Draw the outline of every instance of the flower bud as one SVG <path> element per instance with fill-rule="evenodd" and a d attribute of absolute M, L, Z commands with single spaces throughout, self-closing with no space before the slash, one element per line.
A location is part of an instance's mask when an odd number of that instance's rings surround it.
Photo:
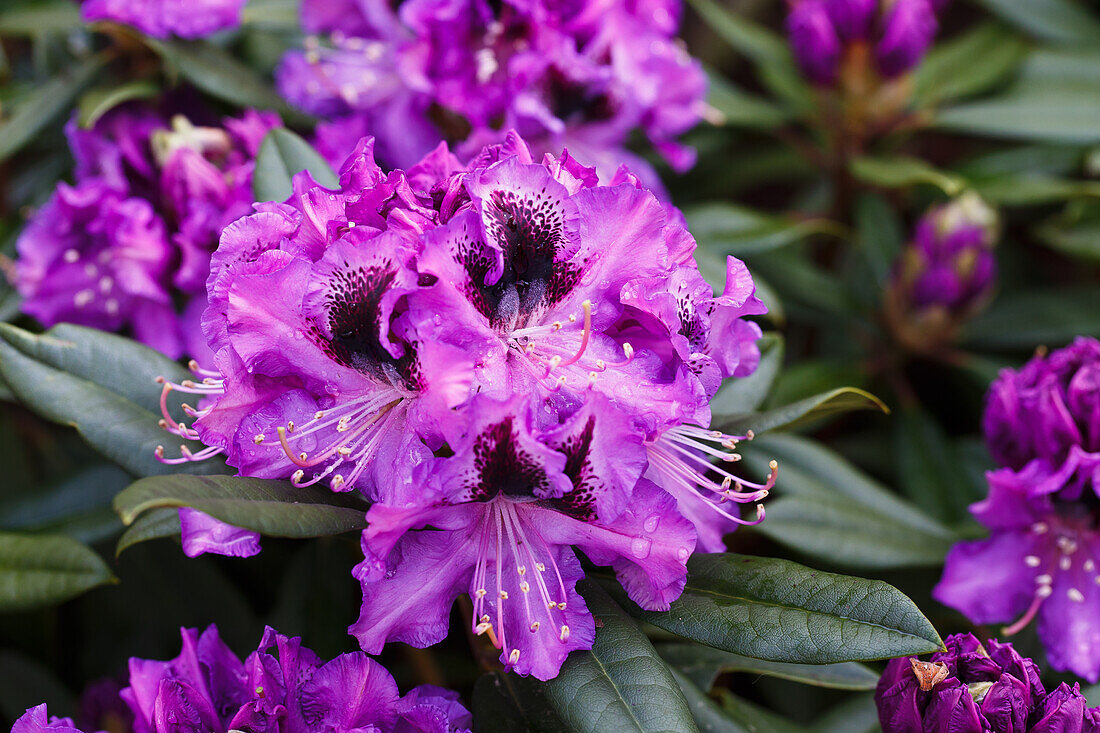
<path fill-rule="evenodd" d="M 787 29 L 792 49 L 796 59 L 805 76 L 816 84 L 831 85 L 837 78 L 842 46 L 825 0 L 801 0 L 792 9 L 787 21 Z"/>
<path fill-rule="evenodd" d="M 930 662 L 921 662 L 912 657 L 890 660 L 879 682 L 875 697 L 883 730 L 892 733 L 920 733 L 933 730 L 954 733 L 1025 733 L 1030 715 L 1049 715 L 1052 723 L 1076 716 L 1077 721 L 1083 720 L 1084 704 L 1078 707 L 1073 695 L 1047 696 L 1039 678 L 1038 669 L 1031 660 L 1020 656 L 1010 645 L 991 640 L 984 647 L 972 634 L 960 634 L 946 638 L 944 651 L 933 654 Z"/>
<path fill-rule="evenodd" d="M 828 0 L 827 11 L 838 36 L 844 41 L 861 40 L 867 39 L 871 34 L 878 6 L 878 0 Z"/>
<path fill-rule="evenodd" d="M 887 320 L 901 341 L 920 350 L 949 338 L 954 327 L 981 307 L 987 299 L 995 283 L 996 265 L 993 249 L 999 234 L 998 215 L 975 194 L 968 193 L 946 204 L 932 208 L 918 223 L 913 238 L 898 258 L 887 294 L 886 311 Z"/>
<path fill-rule="evenodd" d="M 933 39 L 938 25 L 933 7 L 929 0 L 894 0 L 884 12 L 881 36 L 875 48 L 875 56 L 879 72 L 887 79 L 901 75 L 918 64 Z"/>

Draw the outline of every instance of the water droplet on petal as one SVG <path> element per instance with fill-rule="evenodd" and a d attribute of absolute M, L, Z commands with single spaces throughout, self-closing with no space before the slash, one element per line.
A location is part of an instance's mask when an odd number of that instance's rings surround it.
<path fill-rule="evenodd" d="M 657 529 L 660 521 L 660 515 L 654 513 L 645 520 L 643 527 L 646 532 L 651 533 Z"/>
<path fill-rule="evenodd" d="M 651 540 L 641 537 L 636 537 L 631 544 L 631 551 L 637 559 L 645 559 L 649 555 L 652 544 Z"/>
<path fill-rule="evenodd" d="M 691 553 L 688 548 L 685 547 L 680 549 L 678 552 L 678 556 L 679 560 L 683 561 L 687 560 Z"/>

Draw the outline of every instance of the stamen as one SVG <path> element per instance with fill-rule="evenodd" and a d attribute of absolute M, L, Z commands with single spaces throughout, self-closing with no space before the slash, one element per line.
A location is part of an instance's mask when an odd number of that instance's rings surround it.
<path fill-rule="evenodd" d="M 1037 613 L 1043 601 L 1052 594 L 1053 590 L 1051 585 L 1040 585 L 1036 590 L 1035 595 L 1029 607 L 1021 618 L 1011 625 L 1003 628 L 1002 633 L 1006 636 L 1011 636 L 1016 634 L 1028 625 Z"/>
<path fill-rule="evenodd" d="M 568 366 L 573 364 L 581 359 L 588 346 L 592 330 L 592 310 L 591 301 L 586 299 L 582 304 L 584 315 L 584 323 L 581 344 L 576 354 L 570 359 L 564 362 L 560 362 L 560 366 Z"/>

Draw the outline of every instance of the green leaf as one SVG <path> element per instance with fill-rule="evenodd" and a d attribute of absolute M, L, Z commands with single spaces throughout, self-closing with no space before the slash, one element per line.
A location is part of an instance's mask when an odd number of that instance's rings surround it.
<path fill-rule="evenodd" d="M 1040 174 L 1020 174 L 999 176 L 975 183 L 974 189 L 991 204 L 1003 206 L 1030 206 L 1046 204 L 1081 197 L 1100 198 L 1100 182 L 1062 179 Z"/>
<path fill-rule="evenodd" d="M 758 343 L 761 353 L 760 363 L 755 371 L 748 377 L 727 380 L 718 391 L 711 403 L 712 414 L 747 414 L 757 409 L 767 396 L 783 363 L 784 351 L 784 342 L 782 336 L 775 334 L 766 334 Z"/>
<path fill-rule="evenodd" d="M 71 326 L 59 326 L 43 336 L 35 336 L 8 324 L 0 324 L 0 376 L 20 402 L 44 418 L 76 429 L 89 445 L 133 474 L 141 476 L 183 471 L 202 473 L 222 471 L 225 467 L 217 461 L 191 463 L 182 468 L 164 465 L 155 458 L 154 450 L 161 445 L 174 454 L 187 442 L 162 430 L 158 424 L 158 416 L 146 407 L 157 403 L 158 388 L 147 370 L 157 368 L 158 358 L 150 356 L 151 350 L 136 344 L 120 344 L 121 337 Z"/>
<path fill-rule="evenodd" d="M 40 533 L 63 534 L 85 542 L 95 542 L 115 533 L 122 527 L 111 509 L 111 499 L 132 480 L 126 472 L 110 464 L 100 464 L 86 468 L 56 485 L 30 495 L 0 503 L 0 530 L 19 530 Z"/>
<path fill-rule="evenodd" d="M 308 171 L 319 184 L 328 188 L 337 188 L 339 179 L 320 154 L 298 135 L 284 128 L 275 128 L 267 134 L 259 150 L 253 175 L 253 193 L 257 201 L 283 201 L 292 195 L 292 177 L 300 172 Z"/>
<path fill-rule="evenodd" d="M 976 317 L 965 327 L 963 337 L 969 345 L 991 348 L 1030 350 L 1041 344 L 1053 348 L 1064 345 L 1078 335 L 1100 336 L 1100 289 L 1093 287 L 1063 287 L 1056 290 L 1013 292 L 994 301 L 990 308 Z"/>
<path fill-rule="evenodd" d="M 115 497 L 114 507 L 125 524 L 130 525 L 143 513 L 153 509 L 167 507 L 190 507 L 234 526 L 277 537 L 302 538 L 332 535 L 365 528 L 366 505 L 351 494 L 335 493 L 322 486 L 295 487 L 290 482 L 226 476 L 196 476 L 180 474 L 145 478 L 136 482 Z"/>
<path fill-rule="evenodd" d="M 472 700 L 472 709 L 474 720 L 474 733 L 494 733 L 498 731 L 544 733 L 554 733 L 567 729 L 558 714 L 546 698 L 546 686 L 533 678 L 520 676 L 505 672 L 491 672 L 480 677 L 475 685 Z"/>
<path fill-rule="evenodd" d="M 672 668 L 672 673 L 687 701 L 696 723 L 702 733 L 757 733 L 734 722 L 718 704 L 695 685 L 688 677 Z"/>
<path fill-rule="evenodd" d="M 80 8 L 69 0 L 52 0 L 48 2 L 3 10 L 0 14 L 0 36 L 7 35 L 37 37 L 49 34 L 64 34 L 80 28 L 82 24 Z"/>
<path fill-rule="evenodd" d="M 745 730 L 762 733 L 806 733 L 805 729 L 798 725 L 735 695 L 723 689 L 718 691 L 722 708 L 731 719 Z"/>
<path fill-rule="evenodd" d="M 917 408 L 903 410 L 895 424 L 895 452 L 897 465 L 898 487 L 930 516 L 952 525 L 967 520 L 967 506 L 983 498 L 984 492 L 976 495 L 960 468 L 963 462 L 939 424 L 929 415 Z"/>
<path fill-rule="evenodd" d="M 296 32 L 300 29 L 299 20 L 301 0 L 249 0 L 242 12 L 242 26 L 253 26 Z"/>
<path fill-rule="evenodd" d="M 932 121 L 938 127 L 994 137 L 1067 143 L 1091 144 L 1100 140 L 1100 54 L 1091 49 L 1073 50 L 1045 49 L 1031 54 L 1021 68 L 1017 82 L 1002 95 L 943 109 Z"/>
<path fill-rule="evenodd" d="M 873 695 L 867 694 L 853 697 L 835 706 L 819 718 L 815 727 L 816 733 L 882 733 L 879 723 L 877 708 Z"/>
<path fill-rule="evenodd" d="M 711 108 L 720 113 L 721 119 L 715 121 L 726 126 L 769 129 L 782 125 L 790 119 L 791 115 L 785 110 L 774 105 L 768 101 L 743 90 L 727 79 L 712 73 L 708 73 L 709 80 L 707 102 Z"/>
<path fill-rule="evenodd" d="M 933 47 L 914 73 L 914 94 L 920 107 L 935 104 L 968 96 L 985 91 L 1005 79 L 1017 68 L 1027 51 L 1027 45 L 1016 35 L 996 23 L 986 23 Z"/>
<path fill-rule="evenodd" d="M 1086 9 L 1088 4 L 1066 0 L 1029 0 L 1025 4 L 1015 0 L 977 0 L 991 12 L 1037 38 L 1058 43 L 1100 43 L 1100 21 Z"/>
<path fill-rule="evenodd" d="M 881 157 L 864 156 L 853 159 L 851 163 L 851 172 L 858 179 L 870 184 L 886 188 L 901 188 L 923 183 L 939 187 L 947 196 L 956 196 L 966 187 L 966 182 L 958 176 L 938 170 L 922 160 L 903 156 Z"/>
<path fill-rule="evenodd" d="M 144 41 L 163 59 L 165 63 L 194 85 L 212 96 L 241 108 L 248 107 L 277 111 L 285 122 L 294 124 L 308 123 L 309 117 L 289 107 L 282 98 L 261 75 L 235 58 L 222 48 L 205 41 L 161 40 L 145 37 Z"/>
<path fill-rule="evenodd" d="M 83 95 L 80 100 L 78 106 L 79 113 L 78 120 L 81 127 L 87 129 L 92 128 L 101 117 L 112 109 L 126 102 L 141 99 L 149 99 L 155 97 L 160 91 L 160 87 L 149 80 L 134 80 L 122 85 L 92 89 Z"/>
<path fill-rule="evenodd" d="M 69 109 L 73 101 L 82 90 L 89 85 L 106 63 L 108 58 L 104 53 L 92 57 L 77 60 L 72 67 L 39 86 L 15 108 L 13 114 L 0 125 L 0 162 L 5 161 L 37 137 L 42 130 Z"/>
<path fill-rule="evenodd" d="M 807 423 L 825 419 L 834 415 L 855 410 L 879 410 L 889 415 L 889 408 L 877 397 L 863 390 L 851 387 L 844 387 L 813 396 L 791 404 L 761 412 L 736 415 L 715 415 L 712 419 L 712 427 L 732 435 L 744 435 L 751 431 L 757 434 L 780 428 L 790 429 Z"/>
<path fill-rule="evenodd" d="M 597 623 L 597 634 L 591 650 L 575 652 L 567 658 L 558 676 L 546 684 L 547 695 L 569 730 L 578 732 L 627 731 L 649 732 L 698 731 L 684 697 L 672 674 L 646 637 L 623 611 L 595 584 L 582 580 L 578 587 Z"/>
<path fill-rule="evenodd" d="M 733 653 L 771 661 L 810 664 L 876 660 L 931 652 L 943 647 L 939 635 L 911 600 L 888 583 L 815 570 L 787 560 L 730 554 L 694 554 L 688 561 L 688 576 L 684 592 L 667 612 L 644 611 L 626 599 L 625 593 L 606 571 L 589 571 L 589 575 L 607 580 L 606 586 L 635 617 L 684 638 Z"/>
<path fill-rule="evenodd" d="M 1068 256 L 1083 260 L 1100 261 L 1100 220 L 1093 219 L 1085 221 L 1069 223 L 1059 222 L 1050 222 L 1037 228 L 1035 233 L 1039 240 L 1048 246 Z"/>
<path fill-rule="evenodd" d="M 181 533 L 181 527 L 178 508 L 172 507 L 163 507 L 147 511 L 136 518 L 119 539 L 115 549 L 116 557 L 131 546 L 147 541 L 169 537 L 179 537 Z"/>
<path fill-rule="evenodd" d="M 50 713 L 56 715 L 72 715 L 76 710 L 76 701 L 73 695 L 48 667 L 35 660 L 14 651 L 2 650 L 0 654 L 0 717 L 14 721 L 29 708 L 48 701 Z"/>
<path fill-rule="evenodd" d="M 684 214 L 688 222 L 688 227 L 702 248 L 741 257 L 777 249 L 817 234 L 843 236 L 845 230 L 838 224 L 826 219 L 817 219 L 798 221 L 762 214 L 746 207 L 724 202 L 711 202 L 684 208 Z"/>
<path fill-rule="evenodd" d="M 855 213 L 858 243 L 865 256 L 879 290 L 889 281 L 895 260 L 901 252 L 905 236 L 902 224 L 895 209 L 880 195 L 864 194 L 857 199 Z"/>
<path fill-rule="evenodd" d="M 0 532 L 0 612 L 23 610 L 62 602 L 113 579 L 110 570 L 101 558 L 87 546 L 69 537 L 58 535 L 34 535 L 6 532 Z"/>
<path fill-rule="evenodd" d="M 744 656 L 697 644 L 673 642 L 658 644 L 656 648 L 663 658 L 675 669 L 683 673 L 702 690 L 709 690 L 719 674 L 732 672 L 771 676 L 819 687 L 846 690 L 873 690 L 880 676 L 877 672 L 857 662 L 817 665 L 795 664 L 767 661 Z"/>
<path fill-rule="evenodd" d="M 827 557 L 834 562 L 855 567 L 903 567 L 938 563 L 955 536 L 951 531 L 861 472 L 836 453 L 812 441 L 793 435 L 774 434 L 759 437 L 743 453 L 747 471 L 766 472 L 769 460 L 778 461 L 779 469 L 775 492 L 781 497 L 767 503 L 767 519 L 754 529 L 803 551 Z"/>
<path fill-rule="evenodd" d="M 706 22 L 707 26 L 732 47 L 755 62 L 761 80 L 771 91 L 783 99 L 793 110 L 804 112 L 812 108 L 812 94 L 809 86 L 804 82 L 795 65 L 787 43 L 781 36 L 743 17 L 711 0 L 688 0 L 690 4 Z"/>

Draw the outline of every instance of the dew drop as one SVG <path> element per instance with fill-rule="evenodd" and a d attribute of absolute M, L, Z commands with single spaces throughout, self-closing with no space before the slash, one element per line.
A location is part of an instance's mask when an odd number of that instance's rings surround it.
<path fill-rule="evenodd" d="M 686 561 L 691 554 L 688 548 L 685 547 L 678 550 L 678 558 L 682 561 Z"/>
<path fill-rule="evenodd" d="M 660 521 L 660 515 L 654 514 L 648 517 L 645 521 L 643 527 L 646 532 L 651 533 L 657 529 Z"/>
<path fill-rule="evenodd" d="M 651 540 L 641 537 L 636 537 L 631 544 L 631 550 L 634 556 L 638 559 L 644 559 L 649 556 L 652 544 Z"/>

